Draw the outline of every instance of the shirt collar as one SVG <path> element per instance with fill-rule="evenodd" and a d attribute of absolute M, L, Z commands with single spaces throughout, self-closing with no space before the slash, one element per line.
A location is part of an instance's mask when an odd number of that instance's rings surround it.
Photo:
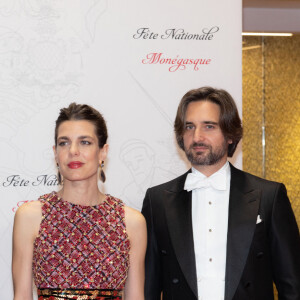
<path fill-rule="evenodd" d="M 227 177 L 227 175 L 230 175 L 230 166 L 228 161 L 226 161 L 226 162 L 218 171 L 214 173 L 210 176 L 208 177 L 193 167 L 192 168 L 192 173 L 196 174 L 201 177 L 206 178 L 213 178 L 214 176 L 218 176 L 218 174 L 224 174 L 225 177 Z"/>

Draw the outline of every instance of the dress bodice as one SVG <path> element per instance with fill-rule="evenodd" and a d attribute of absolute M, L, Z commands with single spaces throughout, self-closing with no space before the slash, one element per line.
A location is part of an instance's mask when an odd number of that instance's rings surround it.
<path fill-rule="evenodd" d="M 129 267 L 129 255 L 130 245 L 126 230 L 124 218 L 124 206 L 122 201 L 109 195 L 102 204 L 95 206 L 89 206 L 75 205 L 60 198 L 56 192 L 39 197 L 42 204 L 42 219 L 38 235 L 34 242 L 33 265 L 33 274 L 35 283 L 38 288 L 85 289 L 110 289 L 123 290 Z"/>

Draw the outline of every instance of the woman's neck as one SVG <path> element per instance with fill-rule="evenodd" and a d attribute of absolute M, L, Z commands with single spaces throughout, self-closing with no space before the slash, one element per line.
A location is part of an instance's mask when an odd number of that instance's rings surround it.
<path fill-rule="evenodd" d="M 102 203 L 106 197 L 99 189 L 97 183 L 92 184 L 86 181 L 65 181 L 63 187 L 58 193 L 59 197 L 63 198 L 63 200 L 76 204 L 87 206 L 94 206 Z"/>

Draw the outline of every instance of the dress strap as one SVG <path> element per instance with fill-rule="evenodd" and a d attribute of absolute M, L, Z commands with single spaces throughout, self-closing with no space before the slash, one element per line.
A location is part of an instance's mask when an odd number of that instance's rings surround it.
<path fill-rule="evenodd" d="M 67 299 L 86 300 L 92 299 L 99 300 L 122 300 L 122 290 L 108 290 L 100 289 L 102 290 L 84 289 L 51 289 L 43 288 L 41 289 L 37 289 L 38 295 L 38 300 L 45 300 L 43 299 L 52 300 L 63 300 Z"/>

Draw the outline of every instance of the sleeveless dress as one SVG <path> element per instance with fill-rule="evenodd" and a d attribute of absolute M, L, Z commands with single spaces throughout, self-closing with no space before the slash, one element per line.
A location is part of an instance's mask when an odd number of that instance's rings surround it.
<path fill-rule="evenodd" d="M 42 203 L 42 219 L 38 235 L 34 242 L 33 261 L 33 276 L 38 292 L 38 299 L 79 299 L 96 299 L 100 300 L 117 299 L 122 299 L 121 293 L 124 288 L 126 278 L 128 274 L 130 245 L 126 230 L 124 218 L 124 205 L 122 201 L 109 195 L 102 204 L 95 206 L 85 206 L 73 204 L 60 198 L 55 191 L 38 198 Z"/>

